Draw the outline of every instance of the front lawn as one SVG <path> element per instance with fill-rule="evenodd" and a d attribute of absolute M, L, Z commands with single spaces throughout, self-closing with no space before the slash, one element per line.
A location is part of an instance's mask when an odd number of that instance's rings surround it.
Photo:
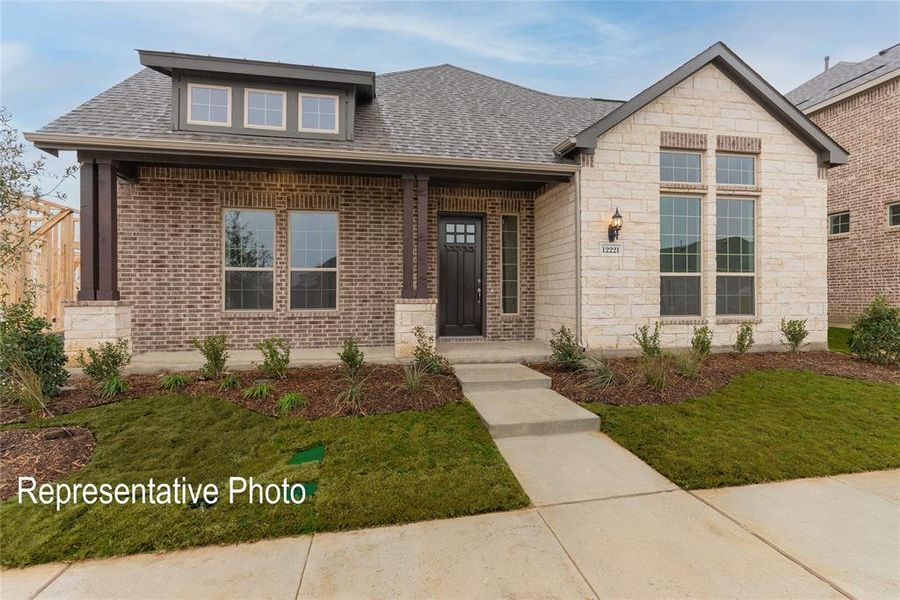
<path fill-rule="evenodd" d="M 328 418 L 312 421 L 296 418 L 273 419 L 216 398 L 182 395 L 155 395 L 82 410 L 45 421 L 41 425 L 77 425 L 90 429 L 97 441 L 93 457 L 83 469 L 71 473 L 62 481 L 83 483 L 169 481 L 182 476 L 195 483 L 217 483 L 224 498 L 211 508 L 192 508 L 181 505 L 68 505 L 58 513 L 53 506 L 18 505 L 14 497 L 0 504 L 2 563 L 4 567 L 246 541 L 320 531 L 383 525 L 517 508 L 529 502 L 471 405 L 460 401 L 431 410 L 361 417 Z M 319 485 L 311 501 L 301 506 L 227 503 L 227 483 L 229 476 L 252 477 L 262 482 L 314 481 Z M 318 444 L 326 446 L 322 463 L 287 464 L 296 451 Z"/>
<path fill-rule="evenodd" d="M 709 488 L 900 467 L 900 385 L 847 379 L 804 371 L 768 370 L 741 375 L 725 386 L 705 396 L 672 404 L 614 406 L 602 403 L 587 403 L 583 405 L 600 416 L 602 430 L 679 486 L 689 489 Z"/>
<path fill-rule="evenodd" d="M 832 327 L 828 327 L 828 347 L 830 351 L 848 354 L 850 353 L 849 345 L 849 341 L 851 330 L 846 328 Z"/>

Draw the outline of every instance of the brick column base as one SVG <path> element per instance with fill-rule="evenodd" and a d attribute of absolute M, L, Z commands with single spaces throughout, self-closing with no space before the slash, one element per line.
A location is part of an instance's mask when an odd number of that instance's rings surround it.
<path fill-rule="evenodd" d="M 429 336 L 436 336 L 437 326 L 437 317 L 436 313 L 437 299 L 404 298 L 395 300 L 395 312 L 394 341 L 395 358 L 408 358 L 413 356 L 413 351 L 416 345 L 416 340 L 413 331 L 416 327 L 421 326 Z"/>
<path fill-rule="evenodd" d="M 77 301 L 64 303 L 64 348 L 67 358 L 73 359 L 85 348 L 95 346 L 102 342 L 113 342 L 120 338 L 128 339 L 130 346 L 132 303 L 125 301 Z"/>

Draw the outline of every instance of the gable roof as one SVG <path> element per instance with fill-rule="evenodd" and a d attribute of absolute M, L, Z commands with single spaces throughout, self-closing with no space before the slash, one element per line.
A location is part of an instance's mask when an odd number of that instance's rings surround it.
<path fill-rule="evenodd" d="M 803 111 L 807 112 L 839 96 L 844 97 L 852 92 L 884 80 L 900 76 L 900 42 L 865 60 L 857 62 L 840 62 L 786 94 L 787 98 Z"/>
<path fill-rule="evenodd" d="M 849 154 L 751 68 L 722 42 L 718 42 L 611 112 L 602 119 L 569 138 L 557 144 L 554 151 L 563 156 L 577 148 L 594 148 L 599 137 L 708 64 L 714 64 L 785 126 L 819 153 L 820 162 L 826 165 L 846 164 Z"/>
<path fill-rule="evenodd" d="M 274 137 L 221 133 L 172 130 L 172 88 L 169 76 L 146 68 L 26 137 L 43 148 L 70 148 L 87 140 L 120 143 L 123 148 L 134 142 L 146 151 L 156 144 L 179 148 L 190 143 L 241 145 L 272 155 L 281 151 L 296 153 L 306 149 L 328 154 L 374 153 L 452 159 L 492 160 L 532 164 L 568 164 L 572 162 L 553 153 L 553 146 L 560 138 L 578 132 L 619 106 L 619 101 L 551 95 L 447 64 L 376 76 L 377 94 L 371 102 L 358 105 L 352 140 L 328 140 Z"/>

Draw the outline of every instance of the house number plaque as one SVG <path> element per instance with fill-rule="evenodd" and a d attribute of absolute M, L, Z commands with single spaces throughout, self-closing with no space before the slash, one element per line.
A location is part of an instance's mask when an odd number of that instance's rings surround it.
<path fill-rule="evenodd" d="M 601 243 L 601 255 L 608 256 L 614 255 L 617 256 L 622 256 L 622 248 L 621 244 L 615 243 Z"/>

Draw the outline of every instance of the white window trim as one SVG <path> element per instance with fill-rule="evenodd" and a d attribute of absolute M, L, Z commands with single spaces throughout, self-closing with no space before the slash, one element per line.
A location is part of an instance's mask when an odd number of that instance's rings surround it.
<path fill-rule="evenodd" d="M 759 230 L 759 220 L 760 202 L 758 198 L 745 196 L 740 196 L 730 198 L 735 199 L 752 201 L 754 205 L 753 219 L 754 251 L 753 272 L 720 272 L 715 268 L 714 277 L 753 277 L 753 312 L 749 314 L 718 314 L 716 308 L 718 297 L 718 290 L 714 287 L 714 299 L 713 312 L 716 318 L 727 319 L 752 319 L 757 318 L 759 310 L 759 298 L 760 294 L 759 283 L 759 267 L 761 254 L 759 248 L 760 239 Z M 717 264 L 716 238 L 714 235 L 714 256 Z"/>
<path fill-rule="evenodd" d="M 852 228 L 852 219 L 850 219 L 850 210 L 843 210 L 828 214 L 828 222 L 827 226 L 828 236 L 831 237 L 847 236 L 851 234 Z M 832 218 L 836 216 L 844 215 L 845 213 L 848 217 L 848 230 L 844 232 L 832 233 Z"/>
<path fill-rule="evenodd" d="M 321 133 L 339 133 L 340 129 L 340 96 L 333 94 L 320 94 L 301 92 L 298 95 L 298 129 L 300 132 Z M 335 126 L 333 129 L 303 128 L 303 111 L 302 107 L 304 98 L 329 98 L 335 100 Z"/>
<path fill-rule="evenodd" d="M 188 83 L 187 88 L 187 118 L 186 122 L 189 124 L 203 125 L 219 127 L 231 127 L 232 123 L 232 88 L 228 86 Z M 227 118 L 226 122 L 196 120 L 192 118 L 192 94 L 194 88 L 198 88 L 219 89 L 226 90 L 227 94 L 227 105 L 226 110 Z"/>
<path fill-rule="evenodd" d="M 741 186 L 751 188 L 758 186 L 759 178 L 759 157 L 757 154 L 749 153 L 743 153 L 723 151 L 716 151 L 715 155 L 716 161 L 716 167 L 715 171 L 716 175 L 716 185 L 722 185 Z M 749 184 L 740 184 L 724 182 L 719 182 L 717 173 L 718 163 L 717 157 L 721 156 L 744 157 L 753 159 L 753 183 Z"/>
<path fill-rule="evenodd" d="M 508 212 L 506 213 L 501 213 L 500 230 L 500 264 L 501 278 L 500 282 L 501 310 L 501 315 L 506 316 L 516 316 L 520 314 L 521 310 L 521 218 L 519 213 Z M 516 285 L 516 301 L 517 310 L 514 312 L 505 312 L 503 308 L 503 299 L 504 301 L 503 286 L 504 282 L 503 275 L 503 258 L 502 254 L 503 248 L 503 217 L 516 217 L 516 243 L 517 257 L 516 266 L 517 270 Z"/>
<path fill-rule="evenodd" d="M 237 207 L 223 207 L 221 214 L 221 226 L 222 242 L 220 246 L 220 263 L 222 267 L 221 287 L 222 285 L 221 308 L 226 313 L 274 313 L 276 296 L 275 266 L 276 258 L 273 254 L 273 267 L 227 267 L 225 261 L 225 253 L 226 247 L 225 236 L 226 216 L 229 211 L 269 213 L 273 215 L 273 253 L 276 252 L 277 224 L 277 215 L 275 210 Z M 271 271 L 273 275 L 272 280 L 272 307 L 268 309 L 260 308 L 244 309 L 226 308 L 226 273 L 230 271 L 255 271 L 264 272 Z"/>
<path fill-rule="evenodd" d="M 657 172 L 657 176 L 661 186 L 666 186 L 667 184 L 700 186 L 705 184 L 706 179 L 705 175 L 706 163 L 705 151 L 695 150 L 686 150 L 667 148 L 664 147 L 659 149 L 658 155 Z M 662 168 L 661 161 L 661 155 L 664 153 L 675 154 L 696 155 L 700 157 L 699 173 L 700 177 L 700 181 L 667 181 L 662 179 L 660 172 Z"/>
<path fill-rule="evenodd" d="M 339 211 L 293 210 L 289 210 L 287 222 L 288 235 L 287 256 L 288 279 L 287 284 L 287 304 L 289 312 L 307 313 L 338 312 L 340 305 L 340 217 Z M 314 214 L 333 214 L 336 218 L 336 267 L 329 268 L 291 267 L 291 252 L 292 246 L 291 217 L 293 213 Z M 292 272 L 336 272 L 335 308 L 294 308 L 291 304 L 291 276 Z"/>
<path fill-rule="evenodd" d="M 661 249 L 657 249 L 657 267 L 661 279 L 664 277 L 697 277 L 699 280 L 699 292 L 700 296 L 699 301 L 699 313 L 694 315 L 661 315 L 662 301 L 661 296 L 659 306 L 661 319 L 688 319 L 705 318 L 706 314 L 705 307 L 705 293 L 704 289 L 706 277 L 705 276 L 704 261 L 706 248 L 703 242 L 705 221 L 704 216 L 704 201 L 705 197 L 701 195 L 670 192 L 661 192 L 658 198 L 667 197 L 680 197 L 693 199 L 697 199 L 700 204 L 699 224 L 700 238 L 700 254 L 699 259 L 700 271 L 693 273 L 663 272 L 659 267 L 659 256 Z M 661 224 L 661 214 L 658 222 Z M 703 161 L 701 156 L 701 167 Z"/>
<path fill-rule="evenodd" d="M 250 129 L 255 129 L 285 131 L 286 129 L 286 106 L 287 92 L 278 90 L 249 88 L 245 88 L 244 93 L 244 127 Z M 253 92 L 269 94 L 280 94 L 282 99 L 281 112 L 282 117 L 280 126 L 249 124 L 249 94 Z"/>

